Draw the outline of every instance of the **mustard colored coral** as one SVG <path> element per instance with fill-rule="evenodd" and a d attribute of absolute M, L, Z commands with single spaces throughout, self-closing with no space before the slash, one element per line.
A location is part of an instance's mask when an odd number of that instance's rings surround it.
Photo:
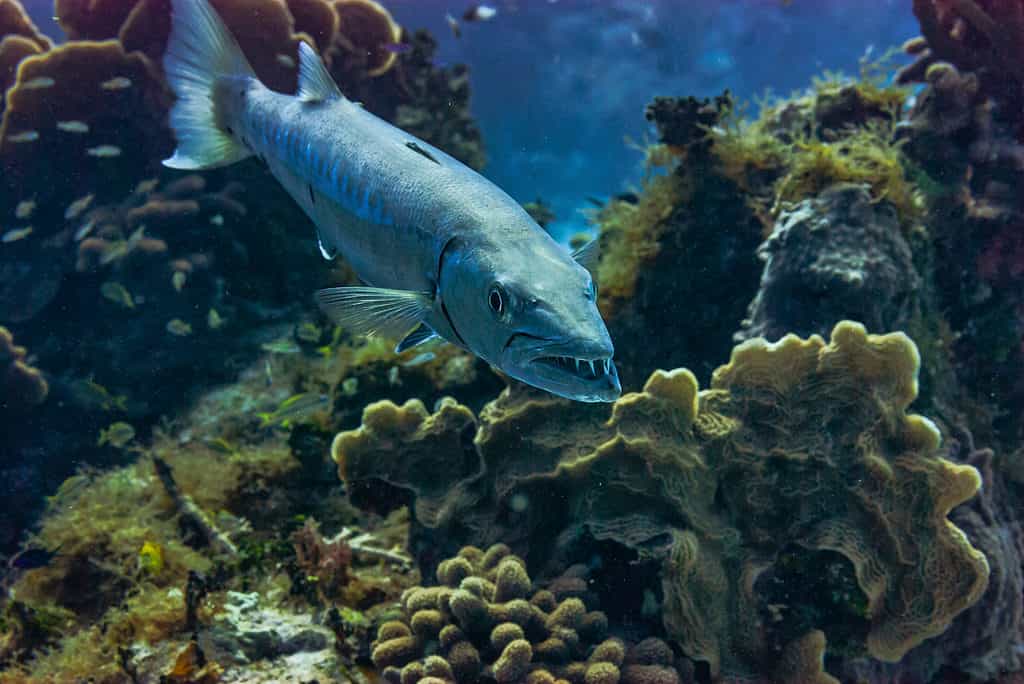
<path fill-rule="evenodd" d="M 513 387 L 473 417 L 467 408 L 445 401 L 433 415 L 413 401 L 402 408 L 384 401 L 366 408 L 363 427 L 337 435 L 334 452 L 344 479 L 355 492 L 386 491 L 390 499 L 412 503 L 418 537 L 431 554 L 450 545 L 514 539 L 538 566 L 563 550 L 543 540 L 588 537 L 629 548 L 642 561 L 658 564 L 660 611 L 667 633 L 687 657 L 707 662 L 714 676 L 744 676 L 758 673 L 759 662 L 781 648 L 787 655 L 780 667 L 810 677 L 811 664 L 827 648 L 893 663 L 926 639 L 943 633 L 955 616 L 977 601 L 987 586 L 988 564 L 947 516 L 952 508 L 973 496 L 981 483 L 977 470 L 939 457 L 939 434 L 929 419 L 905 412 L 916 396 L 920 360 L 915 346 L 905 334 L 869 335 L 859 323 L 841 322 L 830 338 L 788 336 L 773 344 L 757 338 L 740 345 L 703 392 L 689 370 L 655 371 L 642 392 L 626 394 L 612 406 L 585 407 Z M 452 605 L 469 622 L 487 613 L 472 593 L 460 590 Z M 469 560 L 438 567 L 439 577 L 467 578 Z M 821 669 L 816 681 L 831 681 Z"/>
<path fill-rule="evenodd" d="M 48 384 L 40 371 L 25 362 L 26 348 L 14 344 L 13 335 L 4 327 L 0 325 L 0 410 L 4 411 L 25 409 L 40 404 L 45 400 L 49 390 Z"/>
<path fill-rule="evenodd" d="M 597 684 L 618 684 L 625 646 L 617 639 L 605 639 L 607 620 L 603 613 L 591 609 L 578 597 L 567 596 L 559 601 L 546 589 L 535 590 L 523 560 L 511 554 L 508 546 L 497 543 L 485 551 L 469 545 L 438 565 L 437 574 L 441 586 L 414 587 L 402 594 L 401 618 L 381 624 L 370 656 L 388 682 L 426 681 L 430 677 L 459 683 L 486 680 L 501 682 L 583 680 Z"/>

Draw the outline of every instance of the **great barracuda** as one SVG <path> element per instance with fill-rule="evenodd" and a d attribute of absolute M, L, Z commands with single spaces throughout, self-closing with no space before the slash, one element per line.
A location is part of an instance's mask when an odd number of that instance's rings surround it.
<path fill-rule="evenodd" d="M 449 155 L 376 117 L 343 96 L 313 48 L 300 44 L 299 88 L 295 96 L 273 92 L 260 82 L 234 39 L 206 0 L 172 0 L 172 27 L 164 62 L 168 81 L 177 97 L 169 118 L 179 146 L 165 164 L 178 170 L 219 167 L 257 154 L 315 224 L 321 253 L 329 259 L 341 253 L 367 286 L 331 288 L 318 293 L 319 304 L 335 321 L 353 331 L 402 339 L 397 349 L 404 350 L 437 335 L 474 353 L 512 377 L 561 396 L 586 402 L 613 401 L 621 393 L 611 339 L 596 306 L 596 285 L 587 267 L 597 252 L 591 245 L 570 256 L 505 192 Z"/>

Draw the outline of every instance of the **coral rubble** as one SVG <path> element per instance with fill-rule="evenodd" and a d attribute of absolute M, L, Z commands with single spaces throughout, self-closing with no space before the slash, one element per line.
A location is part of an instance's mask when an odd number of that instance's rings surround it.
<path fill-rule="evenodd" d="M 949 462 L 938 454 L 938 432 L 927 419 L 904 412 L 916 394 L 919 359 L 914 345 L 904 335 L 869 336 L 859 324 L 842 323 L 833 331 L 831 343 L 788 336 L 775 345 L 755 339 L 735 349 L 731 362 L 716 371 L 710 389 L 700 393 L 689 371 L 654 372 L 641 393 L 626 394 L 610 408 L 577 407 L 561 400 L 511 391 L 485 407 L 479 417 L 453 402 L 444 402 L 431 415 L 415 400 L 401 407 L 385 402 L 367 406 L 362 428 L 339 434 L 332 449 L 344 481 L 365 500 L 377 497 L 409 502 L 414 513 L 413 550 L 430 568 L 452 545 L 506 541 L 535 569 L 566 564 L 596 541 L 624 546 L 639 561 L 660 564 L 662 612 L 665 629 L 688 657 L 709 663 L 713 673 L 751 674 L 777 649 L 803 649 L 796 643 L 815 628 L 822 631 L 835 652 L 893 661 L 940 632 L 984 593 L 989 571 L 985 558 L 947 518 L 951 509 L 976 494 L 981 481 L 975 468 Z M 820 590 L 802 596 L 796 587 L 822 572 L 828 573 Z M 608 605 L 624 599 L 609 595 Z"/>

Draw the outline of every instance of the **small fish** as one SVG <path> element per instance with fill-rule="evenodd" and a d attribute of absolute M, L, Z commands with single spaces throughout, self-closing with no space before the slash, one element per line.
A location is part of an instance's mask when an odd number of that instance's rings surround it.
<path fill-rule="evenodd" d="M 83 213 L 91 204 L 94 199 L 94 194 L 89 194 L 73 201 L 66 209 L 64 213 L 65 220 L 73 220 Z"/>
<path fill-rule="evenodd" d="M 218 213 L 209 218 L 209 222 L 213 225 L 219 227 L 224 225 L 224 219 L 223 215 Z"/>
<path fill-rule="evenodd" d="M 272 366 L 269 359 L 265 359 L 264 364 L 264 371 L 265 385 L 270 388 L 273 384 L 273 373 Z"/>
<path fill-rule="evenodd" d="M 488 21 L 494 18 L 497 14 L 497 9 L 491 6 L 480 4 L 472 6 L 465 11 L 462 17 L 463 21 L 469 22 Z"/>
<path fill-rule="evenodd" d="M 33 226 L 16 229 L 13 229 L 6 232 L 0 238 L 0 242 L 5 243 L 12 243 L 24 239 L 33 232 Z"/>
<path fill-rule="evenodd" d="M 32 142 L 38 140 L 39 136 L 38 132 L 34 130 L 29 130 L 6 136 L 7 140 L 13 143 L 23 143 Z"/>
<path fill-rule="evenodd" d="M 328 395 L 309 392 L 305 392 L 291 396 L 284 401 L 272 412 L 264 412 L 256 414 L 261 418 L 261 427 L 266 427 L 273 424 L 280 424 L 285 427 L 293 420 L 324 408 L 329 402 Z"/>
<path fill-rule="evenodd" d="M 318 343 L 323 333 L 321 328 L 315 324 L 307 321 L 298 326 L 295 333 L 297 338 L 302 341 L 312 344 Z"/>
<path fill-rule="evenodd" d="M 134 299 L 128 290 L 120 283 L 113 281 L 107 281 L 102 284 L 100 290 L 102 295 L 108 300 L 128 309 L 135 309 L 135 304 Z"/>
<path fill-rule="evenodd" d="M 275 54 L 275 60 L 281 65 L 288 68 L 293 68 L 296 66 L 294 58 L 289 55 L 281 53 Z"/>
<path fill-rule="evenodd" d="M 207 327 L 212 330 L 218 330 L 224 325 L 225 321 L 224 319 L 215 309 L 211 308 L 208 312 L 206 321 L 207 323 Z"/>
<path fill-rule="evenodd" d="M 400 372 L 398 366 L 394 366 L 389 369 L 387 376 L 388 380 L 390 386 L 399 386 L 402 384 L 400 378 Z"/>
<path fill-rule="evenodd" d="M 36 207 L 36 202 L 33 200 L 23 200 L 17 204 L 15 211 L 15 217 L 18 219 L 26 219 L 31 216 Z"/>
<path fill-rule="evenodd" d="M 88 148 L 86 152 L 88 155 L 99 158 L 108 158 L 121 156 L 121 148 L 114 145 L 106 144 Z"/>
<path fill-rule="evenodd" d="M 47 566 L 58 554 L 59 546 L 57 550 L 51 551 L 41 548 L 27 548 L 13 555 L 8 561 L 8 567 L 12 569 L 27 570 L 36 569 Z"/>
<path fill-rule="evenodd" d="M 97 442 L 97 446 L 101 446 L 108 444 L 115 448 L 122 448 L 134 439 L 136 434 L 132 425 L 122 421 L 119 421 L 112 424 L 105 429 L 101 431 Z"/>
<path fill-rule="evenodd" d="M 185 272 L 181 271 L 175 271 L 172 276 L 172 285 L 176 292 L 181 292 L 185 285 L 187 280 L 187 276 Z"/>
<path fill-rule="evenodd" d="M 412 45 L 408 43 L 402 43 L 390 42 L 384 44 L 383 47 L 385 51 L 395 54 L 404 54 L 412 50 Z"/>
<path fill-rule="evenodd" d="M 457 39 L 461 37 L 461 27 L 459 22 L 450 13 L 446 13 L 445 18 L 447 24 L 453 35 L 453 37 Z"/>
<path fill-rule="evenodd" d="M 128 242 L 129 247 L 133 247 L 141 240 L 145 237 L 145 232 L 146 226 L 143 224 L 138 227 L 129 237 L 127 242 Z"/>
<path fill-rule="evenodd" d="M 91 233 L 97 222 L 94 218 L 90 218 L 75 232 L 73 239 L 78 243 Z"/>
<path fill-rule="evenodd" d="M 342 394 L 347 397 L 352 397 L 358 392 L 358 379 L 353 377 L 354 378 L 348 378 L 341 383 Z"/>
<path fill-rule="evenodd" d="M 104 250 L 100 258 L 100 265 L 107 265 L 114 262 L 128 254 L 130 247 L 128 242 L 124 240 L 118 240 L 109 244 Z"/>
<path fill-rule="evenodd" d="M 87 408 L 95 407 L 106 412 L 116 410 L 125 411 L 127 407 L 127 397 L 122 395 L 114 396 L 102 385 L 91 379 L 73 381 L 70 386 L 72 395 L 76 403 Z"/>
<path fill-rule="evenodd" d="M 55 81 L 52 77 L 42 76 L 41 76 L 30 79 L 22 84 L 22 88 L 31 90 L 51 88 L 55 85 Z"/>
<path fill-rule="evenodd" d="M 113 91 L 126 89 L 132 86 L 132 82 L 130 78 L 123 76 L 117 76 L 105 81 L 100 84 L 100 88 L 104 90 Z"/>
<path fill-rule="evenodd" d="M 157 186 L 159 182 L 157 178 L 147 179 L 139 182 L 134 191 L 135 194 L 147 194 L 153 191 Z"/>
<path fill-rule="evenodd" d="M 147 540 L 143 545 L 139 552 L 138 560 L 140 570 L 145 573 L 154 575 L 160 573 L 164 568 L 164 553 L 161 545 Z"/>
<path fill-rule="evenodd" d="M 436 354 L 433 352 L 427 351 L 429 352 L 423 352 L 417 355 L 400 365 L 407 368 L 413 367 L 427 363 L 436 358 Z"/>
<path fill-rule="evenodd" d="M 188 323 L 177 318 L 168 321 L 165 327 L 167 331 L 172 334 L 181 337 L 191 335 L 193 331 L 192 326 Z"/>
<path fill-rule="evenodd" d="M 58 121 L 56 126 L 59 130 L 70 133 L 83 134 L 88 133 L 90 129 L 88 124 L 82 121 L 76 120 L 68 120 L 66 121 Z"/>
<path fill-rule="evenodd" d="M 239 451 L 237 447 L 223 437 L 215 438 L 204 440 L 205 445 L 213 451 L 227 455 L 236 455 Z"/>
<path fill-rule="evenodd" d="M 295 354 L 301 352 L 301 348 L 294 342 L 290 340 L 277 340 L 275 341 L 261 344 L 261 349 L 268 352 L 276 354 Z"/>

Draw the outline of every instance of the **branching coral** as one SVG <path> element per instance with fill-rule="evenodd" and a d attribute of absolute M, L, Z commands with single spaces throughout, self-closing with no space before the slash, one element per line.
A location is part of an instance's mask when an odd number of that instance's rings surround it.
<path fill-rule="evenodd" d="M 904 413 L 917 391 L 918 356 L 915 346 L 902 334 L 871 336 L 858 324 L 840 323 L 827 346 L 820 337 L 787 337 L 775 345 L 756 339 L 737 347 L 729 364 L 717 370 L 709 390 L 698 393 L 695 377 L 686 370 L 653 373 L 642 393 L 624 395 L 611 409 L 575 407 L 554 398 L 508 392 L 484 408 L 477 422 L 469 410 L 447 401 L 431 416 L 418 403 L 370 405 L 359 430 L 338 435 L 332 450 L 343 478 L 368 503 L 375 495 L 412 503 L 417 525 L 413 535 L 422 561 L 455 544 L 506 540 L 527 552 L 530 566 L 541 568 L 593 553 L 593 538 L 629 549 L 642 561 L 659 563 L 665 628 L 686 655 L 709 663 L 713 673 L 749 674 L 773 647 L 812 653 L 815 638 L 795 630 L 808 620 L 842 651 L 896 661 L 914 646 L 946 629 L 955 616 L 975 602 L 985 589 L 989 565 L 946 515 L 978 490 L 980 480 L 974 468 L 949 462 L 938 455 L 938 433 L 928 419 Z M 821 573 L 818 566 L 779 566 L 793 547 L 819 552 L 832 568 L 823 588 L 856 586 L 862 597 L 826 609 L 796 588 L 803 573 Z M 769 591 L 760 577 L 794 583 L 787 592 Z M 783 605 L 765 603 L 781 595 L 789 596 Z M 601 596 L 612 605 L 623 597 Z"/>
<path fill-rule="evenodd" d="M 917 58 L 900 72 L 899 79 L 904 82 L 922 81 L 928 68 L 941 61 L 950 62 L 963 71 L 976 72 L 984 91 L 1001 102 L 1010 116 L 1019 117 L 1024 89 L 1024 4 L 1016 0 L 914 0 L 913 8 L 924 37 L 909 42 L 906 47 L 908 52 Z"/>

